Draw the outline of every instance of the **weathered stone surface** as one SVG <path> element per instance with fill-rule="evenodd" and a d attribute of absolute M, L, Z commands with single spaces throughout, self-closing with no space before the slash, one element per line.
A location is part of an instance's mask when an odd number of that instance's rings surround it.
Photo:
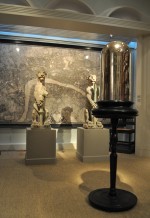
<path fill-rule="evenodd" d="M 31 121 L 32 112 L 34 100 L 33 95 L 34 89 L 36 82 L 36 71 L 43 70 L 47 72 L 47 77 L 45 82 L 48 93 L 46 103 L 46 107 L 50 114 L 51 123 L 59 123 L 63 122 L 67 123 L 72 122 L 84 122 L 84 110 L 88 104 L 85 91 L 87 84 L 86 79 L 88 75 L 93 74 L 97 75 L 97 80 L 99 83 L 100 71 L 100 52 L 82 49 L 66 48 L 46 46 L 24 45 L 18 45 L 7 43 L 1 43 L 0 46 L 0 106 L 0 121 L 25 122 Z M 19 52 L 15 49 L 19 47 Z"/>

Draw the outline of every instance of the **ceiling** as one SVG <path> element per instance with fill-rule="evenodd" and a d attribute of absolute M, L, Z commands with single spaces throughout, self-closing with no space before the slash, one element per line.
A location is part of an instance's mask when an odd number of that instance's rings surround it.
<path fill-rule="evenodd" d="M 45 26 L 40 25 L 35 26 L 31 25 L 31 26 L 25 24 L 23 25 L 18 25 L 18 23 L 8 24 L 10 23 L 6 22 L 0 24 L 0 28 L 1 32 L 6 33 L 2 36 L 8 37 L 7 33 L 14 37 L 18 37 L 21 32 L 26 38 L 28 33 L 29 35 L 34 38 L 34 37 L 39 36 L 37 37 L 38 41 L 40 36 L 44 40 L 48 40 L 61 41 L 60 37 L 67 38 L 67 42 L 70 39 L 74 40 L 76 39 L 85 40 L 89 40 L 89 43 L 94 43 L 91 41 L 96 41 L 94 42 L 101 41 L 108 42 L 116 40 L 121 40 L 127 43 L 132 41 L 136 41 L 136 36 L 126 36 L 120 32 L 117 34 L 110 34 L 106 31 L 101 31 L 103 32 L 97 31 L 89 32 L 85 30 L 85 23 L 82 23 L 82 27 L 80 29 L 64 28 L 55 28 L 51 25 Z M 43 10 L 43 14 L 46 10 L 50 10 L 51 12 L 56 11 L 60 14 L 64 12 L 65 13 L 69 15 L 74 13 L 75 14 L 79 14 L 80 18 L 87 18 L 82 15 L 89 15 L 88 19 L 92 17 L 95 13 L 89 6 L 82 1 L 74 0 L 0 0 L 0 4 L 3 4 L 12 6 L 16 5 L 16 7 L 21 6 L 26 6 L 25 8 L 39 9 Z M 110 17 L 118 18 L 118 16 L 122 16 L 121 19 L 124 19 L 125 14 L 127 8 L 123 11 L 118 9 L 114 12 L 110 13 Z M 128 19 L 138 21 L 140 20 L 140 15 L 135 12 L 135 11 L 130 9 L 130 16 L 128 16 Z M 78 26 L 82 22 L 78 21 Z M 64 24 L 68 20 L 65 20 Z M 112 28 L 113 33 L 114 28 Z M 6 17 L 3 18 L 6 20 Z M 83 32 L 82 30 L 83 27 Z"/>

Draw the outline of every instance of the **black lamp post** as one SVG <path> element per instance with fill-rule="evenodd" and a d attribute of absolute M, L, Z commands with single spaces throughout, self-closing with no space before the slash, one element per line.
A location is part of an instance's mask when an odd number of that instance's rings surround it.
<path fill-rule="evenodd" d="M 125 190 L 119 189 L 116 188 L 117 157 L 116 149 L 117 141 L 117 127 L 119 119 L 130 118 L 137 116 L 137 110 L 132 108 L 133 103 L 130 99 L 130 78 L 129 74 L 130 52 L 128 47 L 124 42 L 114 41 L 107 45 L 102 51 L 102 72 L 101 97 L 101 101 L 97 102 L 98 107 L 92 110 L 93 115 L 98 118 L 111 118 L 111 124 L 110 147 L 111 152 L 110 155 L 110 188 L 105 188 L 99 189 L 92 191 L 89 195 L 89 201 L 92 206 L 102 210 L 112 212 L 123 211 L 128 210 L 135 206 L 137 202 L 137 197 L 132 193 Z"/>

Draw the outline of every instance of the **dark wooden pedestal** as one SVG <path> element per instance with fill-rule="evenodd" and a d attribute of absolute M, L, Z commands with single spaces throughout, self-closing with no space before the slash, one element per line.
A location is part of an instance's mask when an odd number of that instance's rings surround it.
<path fill-rule="evenodd" d="M 98 103 L 98 109 L 94 109 L 92 112 L 95 117 L 100 118 L 111 118 L 111 122 L 112 130 L 110 137 L 110 151 L 111 149 L 110 158 L 110 188 L 97 189 L 97 190 L 92 191 L 89 195 L 89 202 L 93 207 L 106 211 L 112 212 L 116 212 L 128 210 L 132 208 L 136 205 L 137 201 L 137 197 L 133 194 L 132 193 L 125 190 L 120 189 L 116 189 L 116 182 L 117 162 L 117 158 L 116 147 L 118 139 L 117 138 L 117 131 L 118 119 L 123 118 L 127 118 L 137 116 L 137 110 L 134 109 L 130 106 L 132 106 L 132 102 L 112 101 L 101 101 L 99 102 Z"/>

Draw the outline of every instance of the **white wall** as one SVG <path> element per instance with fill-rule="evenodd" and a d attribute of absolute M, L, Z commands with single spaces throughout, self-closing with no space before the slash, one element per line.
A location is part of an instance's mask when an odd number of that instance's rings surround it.
<path fill-rule="evenodd" d="M 0 131 L 0 150 L 25 150 L 26 138 L 25 129 L 17 129 L 5 128 L 1 128 Z"/>
<path fill-rule="evenodd" d="M 150 157 L 150 37 L 148 37 L 142 38 L 142 37 L 138 39 L 137 58 L 137 67 L 136 74 L 137 72 L 136 79 L 136 96 L 137 94 L 136 104 L 137 110 L 138 108 L 139 116 L 137 117 L 136 134 L 136 155 L 142 156 L 146 156 Z"/>
<path fill-rule="evenodd" d="M 26 129 L 4 128 L 0 128 L 0 150 L 26 150 Z M 57 149 L 60 150 L 70 149 L 75 148 L 76 150 L 77 133 L 77 129 L 67 129 L 59 128 L 61 129 L 56 129 L 56 141 Z"/>

